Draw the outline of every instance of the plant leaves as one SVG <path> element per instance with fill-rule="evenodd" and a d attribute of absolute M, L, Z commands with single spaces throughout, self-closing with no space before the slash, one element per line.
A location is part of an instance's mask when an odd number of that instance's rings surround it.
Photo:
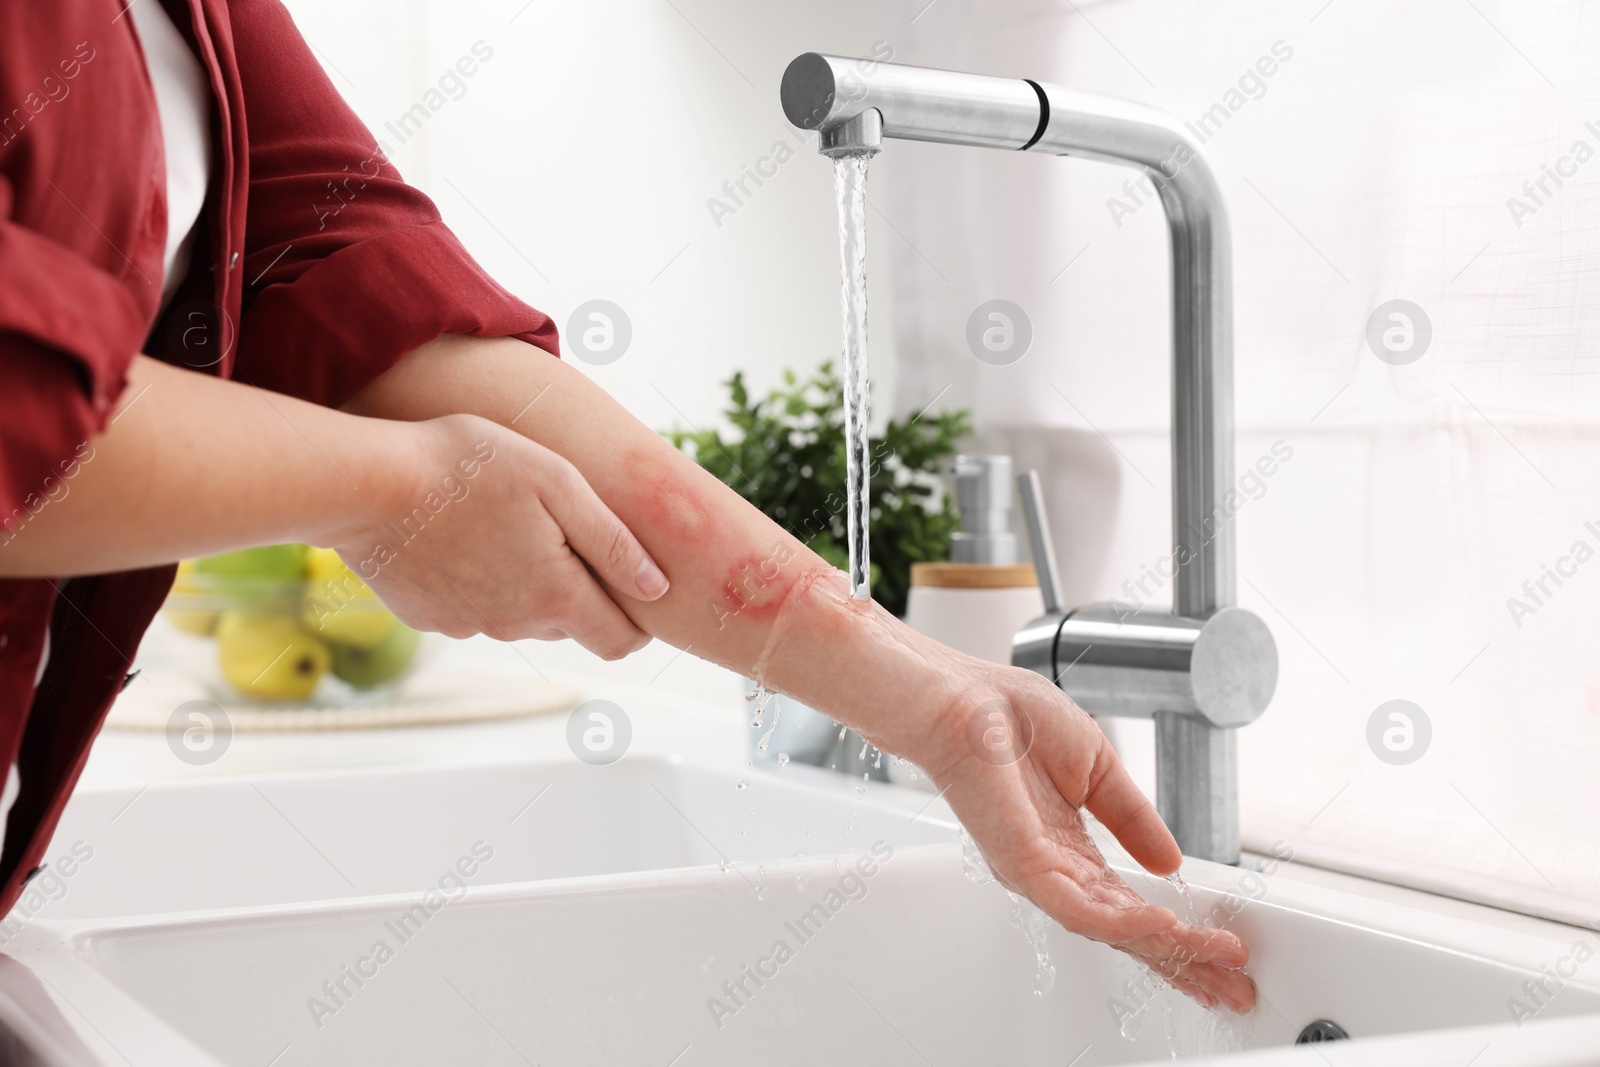
<path fill-rule="evenodd" d="M 724 438 L 719 430 L 665 431 L 665 437 L 768 516 L 779 522 L 832 566 L 847 566 L 845 515 L 847 492 L 842 384 L 829 361 L 803 382 L 793 370 L 785 370 L 782 385 L 760 400 L 752 400 L 741 371 L 725 382 L 730 400 L 724 414 L 738 438 Z M 942 468 L 971 430 L 970 413 L 962 410 L 887 424 L 882 434 L 869 440 L 870 508 L 869 528 L 874 599 L 893 614 L 903 615 L 909 590 L 911 563 L 948 559 L 950 537 L 959 527 L 959 518 L 943 487 Z"/>

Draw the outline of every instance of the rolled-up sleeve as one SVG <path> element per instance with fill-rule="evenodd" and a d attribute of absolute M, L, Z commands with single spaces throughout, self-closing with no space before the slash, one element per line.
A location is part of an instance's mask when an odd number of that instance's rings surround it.
<path fill-rule="evenodd" d="M 88 397 L 105 397 L 121 385 L 148 323 L 150 308 L 140 306 L 130 293 L 126 282 L 73 250 L 11 218 L 11 190 L 9 180 L 0 175 L 0 294 L 0 333 L 64 355 L 73 361 Z"/>
<path fill-rule="evenodd" d="M 146 329 L 152 308 L 139 306 L 124 279 L 13 216 L 11 180 L 0 175 L 0 412 L 0 520 L 12 531 L 70 466 L 75 449 L 104 427 Z"/>
<path fill-rule="evenodd" d="M 342 403 L 410 351 L 444 333 L 518 337 L 548 353 L 558 354 L 554 322 L 504 290 L 477 265 L 424 194 L 405 183 L 381 152 L 375 139 L 339 96 L 281 4 L 273 0 L 237 0 L 230 7 L 248 131 L 249 193 L 243 266 L 245 287 L 234 378 L 334 407 Z"/>
<path fill-rule="evenodd" d="M 52 5 L 47 9 L 0 3 L 0 518 L 12 534 L 73 464 L 77 449 L 106 425 L 157 309 L 161 260 L 157 178 L 162 149 L 151 122 L 153 103 L 130 25 L 110 27 L 93 4 Z"/>

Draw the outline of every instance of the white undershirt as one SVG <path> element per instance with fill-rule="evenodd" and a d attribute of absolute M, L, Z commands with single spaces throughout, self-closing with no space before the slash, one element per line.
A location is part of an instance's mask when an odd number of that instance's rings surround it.
<path fill-rule="evenodd" d="M 168 225 L 163 260 L 163 277 L 160 311 L 165 311 L 189 267 L 195 229 L 204 206 L 210 171 L 209 83 L 197 59 L 158 0 L 135 0 L 130 10 L 142 47 L 156 100 L 165 158 Z M 20 789 L 16 764 L 11 765 L 0 789 L 0 846 L 3 842 L 6 819 Z M 43 677 L 50 654 L 48 632 L 35 679 L 35 689 Z"/>
<path fill-rule="evenodd" d="M 148 72 L 154 90 L 165 151 L 168 222 L 164 260 L 161 308 L 164 312 L 189 266 L 194 230 L 204 206 L 210 171 L 209 85 L 200 63 L 158 0 L 135 0 L 130 11 L 144 51 Z"/>

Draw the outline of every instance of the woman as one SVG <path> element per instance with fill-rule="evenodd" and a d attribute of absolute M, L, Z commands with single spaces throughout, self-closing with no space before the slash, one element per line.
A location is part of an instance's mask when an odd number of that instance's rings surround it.
<path fill-rule="evenodd" d="M 1079 809 L 1088 807 L 1152 873 L 1171 873 L 1182 857 L 1090 718 L 1041 677 L 957 655 L 848 595 L 842 577 L 560 361 L 553 323 L 500 288 L 466 254 L 425 197 L 404 183 L 333 89 L 276 0 L 75 0 L 43 9 L 11 3 L 0 10 L 0 107 L 17 104 L 0 118 L 0 525 L 0 759 L 15 767 L 0 864 L 0 908 L 9 908 L 43 852 L 92 740 L 180 558 L 288 540 L 336 548 L 407 624 L 460 637 L 572 639 L 611 660 L 659 637 L 817 707 L 928 770 L 1001 877 L 1072 931 L 1113 944 L 1155 967 L 1200 1001 L 1246 1010 L 1255 1002 L 1244 947 L 1233 934 L 1180 924 L 1169 910 L 1149 906 L 1108 869 L 1086 835 Z M 475 466 L 473 492 L 428 518 L 424 534 L 403 539 L 399 525 L 463 464 Z M 1022 758 L 994 758 L 994 730 L 1029 739 Z"/>

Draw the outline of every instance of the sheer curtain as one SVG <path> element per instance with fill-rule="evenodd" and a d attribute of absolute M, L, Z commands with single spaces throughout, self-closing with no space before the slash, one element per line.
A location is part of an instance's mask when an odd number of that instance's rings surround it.
<path fill-rule="evenodd" d="M 1280 645 L 1281 681 L 1270 711 L 1240 735 L 1243 821 L 1247 848 L 1286 842 L 1299 858 L 1600 928 L 1600 287 L 1600 2 L 1316 0 L 1279 4 L 1186 0 L 903 0 L 885 30 L 898 61 L 1026 77 L 1139 98 L 1198 124 L 1233 218 L 1238 469 L 1273 455 L 1272 474 L 1248 482 L 1239 516 L 1240 601 L 1268 621 Z M 985 443 L 1044 467 L 1070 599 L 1166 600 L 1165 581 L 1151 573 L 1169 543 L 1167 251 L 1161 210 L 1128 170 L 1084 162 L 894 142 L 882 156 L 875 201 L 890 226 L 892 315 L 898 362 L 895 407 L 972 406 Z M 967 317 L 991 298 L 1019 304 L 1034 328 L 1028 353 L 1009 367 L 980 362 L 966 346 Z M 1113 723 L 1119 746 L 1149 782 L 1152 744 L 1147 724 Z"/>

